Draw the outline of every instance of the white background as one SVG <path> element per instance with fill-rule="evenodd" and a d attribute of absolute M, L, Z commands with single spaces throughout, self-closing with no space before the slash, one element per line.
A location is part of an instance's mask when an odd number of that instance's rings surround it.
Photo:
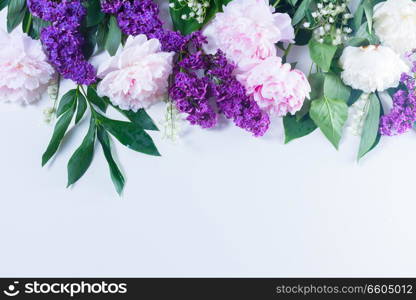
<path fill-rule="evenodd" d="M 52 126 L 43 123 L 42 109 L 51 105 L 46 98 L 36 105 L 25 107 L 0 104 L 0 240 L 0 276 L 309 276 L 416 276 L 416 217 L 415 177 L 416 157 L 416 134 L 412 132 L 400 137 L 383 139 L 379 147 L 358 164 L 355 160 L 359 139 L 347 135 L 338 153 L 318 131 L 303 139 L 284 146 L 281 122 L 273 121 L 272 129 L 265 137 L 257 139 L 230 124 L 208 131 L 187 127 L 180 143 L 176 144 L 161 139 L 159 134 L 153 135 L 163 157 L 159 158 L 145 156 L 116 145 L 117 152 L 128 180 L 124 195 L 121 199 L 115 193 L 101 149 L 97 148 L 95 159 L 88 173 L 72 188 L 66 189 L 66 163 L 86 132 L 87 122 L 69 135 L 55 160 L 45 168 L 40 167 L 40 158 L 51 136 Z M 151 115 L 158 121 L 163 119 L 163 106 L 151 110 Z M 300 68 L 307 69 L 308 65 L 304 58 Z M 0 19 L 3 27 L 5 22 L 4 12 Z M 65 82 L 64 90 L 72 86 Z"/>

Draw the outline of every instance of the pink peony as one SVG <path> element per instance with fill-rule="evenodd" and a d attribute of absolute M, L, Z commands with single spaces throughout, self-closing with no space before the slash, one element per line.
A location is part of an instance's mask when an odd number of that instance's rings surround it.
<path fill-rule="evenodd" d="M 311 90 L 309 83 L 304 74 L 300 71 L 295 69 L 291 70 L 290 64 L 283 64 L 280 57 L 274 56 L 266 59 L 248 71 L 237 76 L 237 78 L 246 88 L 248 94 L 253 96 L 256 101 L 260 106 L 271 114 L 279 116 L 284 116 L 289 113 L 294 114 L 301 109 L 305 98 L 309 98 L 309 94 Z"/>
<path fill-rule="evenodd" d="M 147 39 L 145 35 L 139 35 L 135 37 L 130 36 L 127 41 L 124 47 L 119 49 L 117 55 L 113 57 L 100 66 L 98 70 L 98 77 L 103 79 L 99 84 L 97 90 L 99 95 L 109 97 L 113 104 L 118 106 L 122 109 L 136 111 L 141 108 L 145 108 L 159 100 L 166 94 L 168 86 L 168 78 L 172 71 L 172 60 L 175 53 L 161 52 L 161 45 L 158 39 Z"/>
<path fill-rule="evenodd" d="M 0 29 L 0 101 L 12 102 L 23 104 L 28 104 L 38 100 L 46 89 L 49 82 L 52 78 L 54 73 L 53 67 L 47 62 L 47 58 L 42 49 L 40 42 L 32 39 L 26 35 L 16 30 L 9 34 Z"/>
<path fill-rule="evenodd" d="M 234 0 L 224 7 L 224 13 L 218 13 L 214 19 L 209 23 L 203 31 L 208 40 L 208 44 L 204 46 L 204 50 L 209 54 L 213 54 L 220 48 L 227 56 L 231 60 L 239 66 L 250 64 L 254 61 L 277 55 L 275 44 L 280 41 L 287 42 L 293 42 L 294 36 L 294 30 L 291 24 L 291 20 L 288 14 L 274 13 L 274 8 L 268 5 L 269 0 Z"/>

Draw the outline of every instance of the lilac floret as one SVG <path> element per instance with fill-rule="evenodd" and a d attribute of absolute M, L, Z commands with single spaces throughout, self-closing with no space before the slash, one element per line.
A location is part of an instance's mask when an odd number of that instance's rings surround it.
<path fill-rule="evenodd" d="M 390 136 L 399 135 L 405 133 L 411 129 L 416 121 L 416 85 L 414 76 L 404 73 L 401 77 L 401 82 L 406 89 L 404 90 L 398 90 L 393 96 L 393 107 L 389 113 L 381 117 L 380 122 L 380 135 Z M 416 62 L 413 62 L 412 72 L 416 71 Z"/>

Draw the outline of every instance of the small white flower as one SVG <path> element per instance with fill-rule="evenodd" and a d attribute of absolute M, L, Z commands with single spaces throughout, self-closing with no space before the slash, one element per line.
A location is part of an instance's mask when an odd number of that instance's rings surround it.
<path fill-rule="evenodd" d="M 377 91 L 381 92 L 389 88 L 397 87 L 402 73 L 407 72 L 409 68 L 393 50 L 387 47 L 370 45 L 365 47 L 346 47 L 340 59 L 340 64 L 343 69 L 341 76 L 344 83 L 356 89 L 362 90 L 367 93 L 371 93 Z"/>
<path fill-rule="evenodd" d="M 306 22 L 302 25 L 306 28 L 309 28 L 310 27 L 310 23 L 308 22 Z"/>

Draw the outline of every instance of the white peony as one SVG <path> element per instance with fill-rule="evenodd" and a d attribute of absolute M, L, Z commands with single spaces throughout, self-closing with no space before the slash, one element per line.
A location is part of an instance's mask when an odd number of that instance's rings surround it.
<path fill-rule="evenodd" d="M 346 47 L 340 59 L 340 63 L 343 70 L 341 77 L 345 84 L 368 93 L 378 91 L 380 92 L 392 87 L 396 87 L 399 83 L 401 74 L 408 71 L 409 67 L 401 60 L 400 56 L 391 49 L 387 47 L 370 45 L 365 47 Z"/>
<path fill-rule="evenodd" d="M 400 54 L 404 54 L 407 52 L 416 48 L 416 3 L 411 0 L 388 0 L 388 1 L 377 4 L 374 9 L 374 26 L 375 32 L 383 45 L 388 46 Z"/>
<path fill-rule="evenodd" d="M 9 34 L 0 29 L 0 101 L 10 102 L 22 104 L 29 104 L 39 99 L 46 90 L 49 82 L 52 78 L 54 73 L 53 67 L 47 62 L 47 58 L 42 49 L 41 43 L 16 30 Z"/>
<path fill-rule="evenodd" d="M 125 110 L 131 110 L 136 111 L 141 108 L 145 108 L 161 99 L 166 94 L 168 86 L 168 78 L 172 71 L 172 60 L 175 53 L 161 52 L 161 45 L 158 39 L 147 39 L 145 35 L 139 35 L 135 37 L 130 36 L 127 41 L 124 47 L 119 49 L 116 55 L 101 65 L 98 70 L 98 77 L 103 79 L 99 84 L 97 90 L 99 95 L 109 97 L 112 103 Z"/>

